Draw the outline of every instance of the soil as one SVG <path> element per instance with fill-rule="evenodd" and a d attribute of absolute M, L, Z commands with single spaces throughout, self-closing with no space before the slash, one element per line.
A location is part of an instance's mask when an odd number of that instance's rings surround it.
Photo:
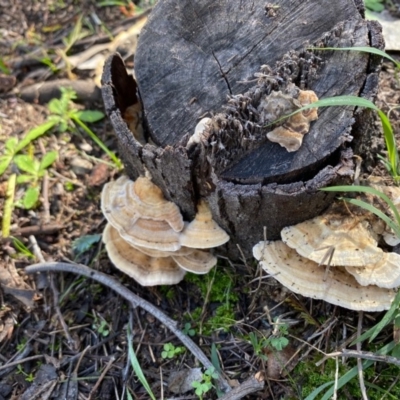
<path fill-rule="evenodd" d="M 300 366 L 313 365 L 321 356 L 349 343 L 357 335 L 358 313 L 295 295 L 261 272 L 253 260 L 236 264 L 222 258 L 216 269 L 207 276 L 189 277 L 174 287 L 142 287 L 119 271 L 109 262 L 100 238 L 105 222 L 99 207 L 102 185 L 120 174 L 106 154 L 81 130 L 60 132 L 54 128 L 25 149 L 27 153 L 39 158 L 53 149 L 59 153 L 57 159 L 41 182 L 40 202 L 30 210 L 16 206 L 12 212 L 11 238 L 1 238 L 0 261 L 0 399 L 125 399 L 150 399 L 149 395 L 134 373 L 128 356 L 130 347 L 135 350 L 140 365 L 156 399 L 197 399 L 193 391 L 182 392 L 175 373 L 201 367 L 198 361 L 162 323 L 139 307 L 134 309 L 111 289 L 92 280 L 69 273 L 26 275 L 23 268 L 40 260 L 82 263 L 116 278 L 134 293 L 153 304 L 177 322 L 177 327 L 190 334 L 209 359 L 218 359 L 225 378 L 234 387 L 260 371 L 266 379 L 265 388 L 245 398 L 250 399 L 298 399 L 303 397 L 309 383 Z M 50 113 L 46 104 L 27 103 L 19 95 L 29 85 L 65 79 L 92 79 L 97 74 L 93 68 L 83 70 L 63 68 L 60 49 L 65 49 L 64 39 L 70 37 L 81 16 L 86 37 L 77 39 L 69 51 L 69 55 L 78 54 L 97 44 L 106 43 L 110 37 L 138 23 L 139 10 L 127 7 L 111 6 L 102 7 L 97 0 L 53 0 L 45 2 L 32 2 L 0 0 L 0 63 L 9 69 L 8 73 L 0 73 L 0 147 L 3 155 L 5 141 L 11 137 L 22 138 L 29 130 L 43 124 Z M 397 137 L 400 141 L 400 86 L 391 63 L 383 63 L 377 105 L 389 114 Z M 268 337 L 277 330 L 276 319 L 288 326 L 284 336 L 289 339 L 289 346 L 282 351 L 274 351 L 260 340 L 258 348 L 250 342 L 249 333 Z M 371 150 L 374 163 L 364 168 L 363 175 L 389 176 L 376 157 L 378 152 L 384 154 L 384 143 L 377 120 L 377 137 Z M 110 123 L 106 118 L 89 126 L 111 150 L 116 150 Z M 7 183 L 16 166 L 12 164 L 0 178 L 0 209 L 4 211 Z M 88 98 L 83 94 L 77 107 L 82 109 L 103 110 L 101 99 L 95 96 Z M 381 314 L 366 313 L 363 318 L 365 330 L 380 320 Z M 178 349 L 174 358 L 163 357 L 164 345 L 171 343 Z M 15 236 L 35 255 L 31 259 L 15 246 Z M 61 67 L 55 72 L 38 60 L 46 57 Z M 27 185 L 17 184 L 15 203 L 23 198 Z M 391 341 L 391 332 L 385 329 L 378 338 L 382 344 Z M 375 383 L 387 388 L 398 378 L 394 377 L 381 383 L 378 376 Z M 128 47 L 120 46 L 128 64 L 133 61 Z M 345 389 L 340 399 L 361 398 Z M 216 389 L 211 389 L 203 399 L 217 399 Z M 147 11 L 152 5 L 142 1 L 141 8 Z"/>

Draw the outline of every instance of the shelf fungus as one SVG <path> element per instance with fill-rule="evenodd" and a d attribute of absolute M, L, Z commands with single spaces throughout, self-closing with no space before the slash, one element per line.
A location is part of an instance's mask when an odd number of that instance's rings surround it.
<path fill-rule="evenodd" d="M 384 252 L 377 244 L 384 235 L 384 227 L 381 220 L 367 210 L 350 204 L 345 208 L 339 203 L 335 203 L 322 215 L 296 225 L 283 228 L 281 232 L 282 241 L 264 243 L 260 242 L 253 249 L 254 256 L 260 261 L 263 268 L 285 286 L 297 293 L 310 297 L 324 300 L 353 310 L 378 311 L 390 308 L 396 288 L 400 287 L 400 255 L 393 252 Z"/>
<path fill-rule="evenodd" d="M 160 189 L 146 177 L 139 177 L 136 181 L 132 181 L 124 175 L 118 179 L 105 185 L 103 189 L 101 201 L 101 208 L 108 222 L 103 235 L 103 239 L 110 259 L 115 266 L 144 286 L 149 286 L 178 283 L 182 279 L 187 271 L 199 274 L 206 274 L 216 263 L 218 259 L 208 251 L 202 250 L 219 246 L 229 240 L 229 236 L 217 224 L 212 218 L 211 212 L 205 200 L 200 202 L 197 214 L 192 222 L 184 222 L 179 209 L 175 204 L 165 199 Z"/>
<path fill-rule="evenodd" d="M 178 283 L 184 278 L 185 271 L 179 267 L 172 257 L 152 257 L 145 254 L 133 247 L 119 235 L 118 231 L 111 224 L 107 224 L 103 234 L 103 239 L 109 258 L 114 265 L 123 272 L 134 279 L 143 286 L 166 285 L 170 285 Z"/>
<path fill-rule="evenodd" d="M 329 213 L 325 214 L 298 224 L 294 226 L 289 226 L 282 229 L 281 234 L 282 239 L 285 244 L 294 249 L 302 256 L 320 264 L 335 266 L 365 266 L 377 263 L 384 257 L 384 251 L 377 246 L 377 241 L 371 228 L 367 220 L 360 220 L 350 217 L 341 217 L 333 215 Z"/>
<path fill-rule="evenodd" d="M 318 119 L 317 108 L 311 108 L 297 113 L 286 119 L 282 125 L 267 133 L 267 138 L 271 141 L 277 143 L 286 148 L 287 151 L 292 152 L 297 151 L 301 146 L 304 135 L 308 133 L 310 128 L 310 122 Z M 299 90 L 297 98 L 293 98 L 290 94 L 284 94 L 280 91 L 276 92 L 271 92 L 271 94 L 261 101 L 258 110 L 262 116 L 260 123 L 271 122 L 285 115 L 290 114 L 303 106 L 316 102 L 318 98 L 314 92 L 309 90 L 305 91 Z"/>
<path fill-rule="evenodd" d="M 228 234 L 213 220 L 211 212 L 207 203 L 202 199 L 198 205 L 197 213 L 193 221 L 185 224 L 185 227 L 180 237 L 180 243 L 185 247 L 203 249 L 217 247 L 226 243 L 229 239 Z"/>
<path fill-rule="evenodd" d="M 382 288 L 374 285 L 362 286 L 353 276 L 349 274 L 341 267 L 330 268 L 322 266 L 302 256 L 281 241 L 269 242 L 262 241 L 253 247 L 253 255 L 260 263 L 263 269 L 282 284 L 297 294 L 316 299 L 324 300 L 332 304 L 353 310 L 378 311 L 389 309 L 396 293 L 393 289 Z"/>

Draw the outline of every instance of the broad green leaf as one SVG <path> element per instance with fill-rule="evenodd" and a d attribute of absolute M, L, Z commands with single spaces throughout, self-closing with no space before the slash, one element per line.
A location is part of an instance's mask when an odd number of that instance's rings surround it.
<path fill-rule="evenodd" d="M 17 183 L 21 184 L 31 182 L 34 180 L 35 180 L 35 176 L 33 175 L 22 174 L 17 176 Z"/>
<path fill-rule="evenodd" d="M 8 167 L 12 160 L 12 156 L 8 155 L 3 155 L 5 156 L 0 156 L 0 176 L 6 171 Z"/>
<path fill-rule="evenodd" d="M 29 209 L 33 208 L 35 206 L 39 199 L 39 188 L 35 187 L 32 187 L 28 188 L 22 200 L 22 205 L 23 203 L 24 208 Z"/>
<path fill-rule="evenodd" d="M 31 174 L 35 174 L 36 169 L 35 166 L 35 159 L 33 159 L 27 155 L 19 155 L 14 157 L 14 161 L 18 168 L 22 171 L 27 172 Z"/>
<path fill-rule="evenodd" d="M 51 113 L 60 115 L 64 114 L 66 110 L 63 108 L 63 104 L 61 103 L 60 99 L 54 98 L 48 103 L 48 108 Z"/>
<path fill-rule="evenodd" d="M 16 182 L 16 174 L 12 174 L 9 178 L 7 183 L 6 198 L 4 205 L 2 223 L 2 234 L 4 238 L 8 237 L 10 234 L 11 221 L 12 213 L 14 206 L 14 198 Z"/>
<path fill-rule="evenodd" d="M 5 149 L 8 150 L 9 154 L 14 154 L 16 151 L 17 146 L 18 142 L 18 139 L 15 137 L 13 137 L 9 139 L 5 142 Z"/>
<path fill-rule="evenodd" d="M 100 111 L 94 110 L 86 110 L 82 111 L 78 111 L 75 115 L 82 121 L 91 123 L 96 122 L 104 118 L 104 113 Z"/>
<path fill-rule="evenodd" d="M 41 136 L 48 131 L 55 125 L 55 121 L 48 121 L 30 130 L 18 144 L 15 151 L 16 153 L 18 152 L 28 145 L 34 140 Z"/>
<path fill-rule="evenodd" d="M 44 170 L 50 166 L 57 158 L 58 156 L 58 152 L 56 151 L 50 151 L 44 155 L 40 163 L 39 169 L 40 171 Z"/>
<path fill-rule="evenodd" d="M 93 244 L 98 243 L 101 239 L 102 235 L 100 234 L 95 234 L 93 235 L 84 235 L 77 239 L 72 242 L 72 249 L 75 254 L 80 254 L 90 249 Z"/>
<path fill-rule="evenodd" d="M 59 122 L 58 131 L 61 133 L 66 132 L 68 129 L 68 122 L 62 119 L 61 118 Z"/>

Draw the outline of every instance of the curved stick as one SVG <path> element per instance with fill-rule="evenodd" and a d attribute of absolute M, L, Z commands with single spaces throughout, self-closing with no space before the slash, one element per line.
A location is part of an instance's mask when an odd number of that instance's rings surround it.
<path fill-rule="evenodd" d="M 82 264 L 71 264 L 60 262 L 47 262 L 45 263 L 39 263 L 26 267 L 24 271 L 28 274 L 40 272 L 69 272 L 84 276 L 93 279 L 115 291 L 122 297 L 126 299 L 134 307 L 138 306 L 150 313 L 173 332 L 177 337 L 185 346 L 203 365 L 207 369 L 213 367 L 213 365 L 199 347 L 186 335 L 176 327 L 176 322 L 150 303 L 133 293 L 119 282 L 115 279 L 103 273 L 94 270 Z M 219 373 L 218 381 L 222 390 L 227 393 L 232 389 L 227 381 Z"/>

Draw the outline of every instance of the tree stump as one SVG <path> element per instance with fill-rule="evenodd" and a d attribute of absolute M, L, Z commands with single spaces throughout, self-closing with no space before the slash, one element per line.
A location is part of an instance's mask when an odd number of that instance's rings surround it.
<path fill-rule="evenodd" d="M 193 219 L 199 198 L 205 198 L 210 203 L 214 219 L 230 234 L 231 239 L 221 252 L 234 259 L 239 257 L 238 244 L 246 257 L 251 255 L 252 246 L 262 239 L 265 226 L 268 239 L 278 239 L 282 228 L 316 216 L 331 203 L 333 194 L 317 191 L 322 187 L 340 182 L 353 174 L 352 151 L 359 153 L 367 146 L 373 128 L 370 111 L 347 106 L 319 109 L 319 119 L 313 123 L 299 150 L 293 153 L 268 140 L 265 134 L 273 129 L 266 125 L 258 107 L 263 98 L 272 92 L 287 91 L 290 85 L 303 90 L 313 90 L 320 98 L 342 95 L 357 95 L 373 100 L 377 91 L 380 57 L 352 51 L 322 51 L 317 48 L 330 47 L 371 46 L 383 49 L 383 41 L 378 24 L 365 20 L 362 0 L 282 0 L 272 3 L 260 1 L 243 2 L 236 0 L 211 1 L 163 0 L 157 4 L 141 34 L 135 59 L 136 82 L 127 72 L 119 55 L 110 56 L 105 66 L 102 89 L 106 110 L 112 122 L 128 175 L 134 179 L 148 171 L 167 198 L 177 204 L 187 220 Z M 139 102 L 138 92 L 143 106 L 146 144 L 136 140 L 122 117 L 128 107 Z M 205 116 L 213 117 L 214 127 L 206 139 L 193 146 L 187 143 L 198 121 Z"/>

